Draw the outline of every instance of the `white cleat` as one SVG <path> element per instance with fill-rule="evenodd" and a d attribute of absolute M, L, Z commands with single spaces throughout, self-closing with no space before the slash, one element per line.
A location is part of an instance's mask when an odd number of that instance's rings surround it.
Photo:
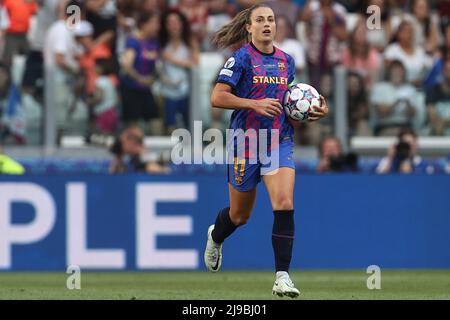
<path fill-rule="evenodd" d="M 280 271 L 282 272 L 276 272 L 276 278 L 272 291 L 273 295 L 277 295 L 280 297 L 287 296 L 291 298 L 296 298 L 300 295 L 300 291 L 297 289 L 295 287 L 287 272 Z"/>
<path fill-rule="evenodd" d="M 222 245 L 224 244 L 219 244 L 213 241 L 212 237 L 211 235 L 215 225 L 211 225 L 208 229 L 208 235 L 206 247 L 204 255 L 204 258 L 205 264 L 208 270 L 212 272 L 217 272 L 220 270 L 222 261 Z"/>

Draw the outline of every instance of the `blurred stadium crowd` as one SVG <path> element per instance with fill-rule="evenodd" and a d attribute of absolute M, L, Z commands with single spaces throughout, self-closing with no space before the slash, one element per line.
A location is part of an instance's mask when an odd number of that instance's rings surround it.
<path fill-rule="evenodd" d="M 198 68 L 203 54 L 219 51 L 211 45 L 211 36 L 241 9 L 259 2 L 255 0 L 77 0 L 0 0 L 0 144 L 39 144 L 43 125 L 46 90 L 50 89 L 59 138 L 72 132 L 81 133 L 89 144 L 93 134 L 115 135 L 129 125 L 140 125 L 146 135 L 169 135 L 177 127 L 189 127 L 192 108 L 197 107 L 191 103 L 192 70 Z M 450 136 L 450 1 L 442 0 L 338 0 L 279 0 L 269 1 L 277 16 L 276 45 L 294 57 L 297 69 L 297 81 L 310 83 L 324 95 L 330 105 L 331 116 L 317 123 L 306 123 L 297 129 L 296 140 L 299 145 L 319 145 L 321 156 L 329 144 L 324 138 L 334 134 L 333 108 L 335 80 L 333 69 L 340 64 L 347 70 L 348 127 L 350 136 L 399 136 L 410 135 L 415 141 L 417 136 Z M 210 127 L 226 128 L 228 118 L 219 111 L 213 110 Z M 80 9 L 80 21 L 74 23 L 74 5 Z M 405 152 L 398 143 L 389 154 Z M 232 51 L 220 52 L 224 62 Z M 380 172 L 387 171 L 386 162 L 376 169 Z M 321 160 L 318 171 L 328 171 Z M 344 161 L 351 166 L 351 155 Z M 409 149 L 415 151 L 414 146 L 409 143 Z M 367 13 L 367 7 L 376 9 Z"/>

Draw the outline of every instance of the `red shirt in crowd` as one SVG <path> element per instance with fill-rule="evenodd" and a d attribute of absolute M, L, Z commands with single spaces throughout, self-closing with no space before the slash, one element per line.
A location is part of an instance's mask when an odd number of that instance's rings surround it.
<path fill-rule="evenodd" d="M 6 32 L 11 33 L 27 33 L 30 26 L 30 20 L 32 16 L 36 13 L 38 8 L 35 0 L 3 0 L 3 6 L 6 10 L 10 21 L 10 25 Z"/>
<path fill-rule="evenodd" d="M 79 59 L 79 64 L 83 71 L 86 77 L 86 93 L 90 94 L 94 93 L 95 89 L 95 83 L 98 77 L 95 66 L 97 59 L 107 59 L 111 57 L 111 52 L 108 46 L 104 44 L 98 44 L 82 55 Z"/>

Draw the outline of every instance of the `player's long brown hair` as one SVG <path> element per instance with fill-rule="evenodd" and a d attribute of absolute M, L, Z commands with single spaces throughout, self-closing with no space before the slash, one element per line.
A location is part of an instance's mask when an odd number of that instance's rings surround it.
<path fill-rule="evenodd" d="M 261 7 L 265 7 L 270 8 L 268 4 L 260 3 L 262 4 L 257 4 L 242 11 L 235 16 L 229 23 L 225 25 L 219 30 L 215 33 L 212 42 L 217 48 L 223 49 L 244 43 L 249 41 L 249 34 L 246 29 L 246 24 L 251 24 L 251 15 L 254 10 Z"/>

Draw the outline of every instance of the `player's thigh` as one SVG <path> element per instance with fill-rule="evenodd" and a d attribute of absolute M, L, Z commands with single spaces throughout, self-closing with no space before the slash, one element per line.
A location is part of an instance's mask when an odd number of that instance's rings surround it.
<path fill-rule="evenodd" d="M 295 181 L 295 169 L 288 167 L 282 167 L 274 171 L 269 174 L 263 176 L 263 179 L 269 194 L 272 205 L 273 210 L 289 210 L 293 209 L 293 196 Z"/>
<path fill-rule="evenodd" d="M 229 182 L 230 211 L 230 217 L 233 223 L 237 225 L 245 224 L 250 217 L 253 209 L 256 197 L 256 187 L 252 190 L 248 191 L 237 191 Z"/>

